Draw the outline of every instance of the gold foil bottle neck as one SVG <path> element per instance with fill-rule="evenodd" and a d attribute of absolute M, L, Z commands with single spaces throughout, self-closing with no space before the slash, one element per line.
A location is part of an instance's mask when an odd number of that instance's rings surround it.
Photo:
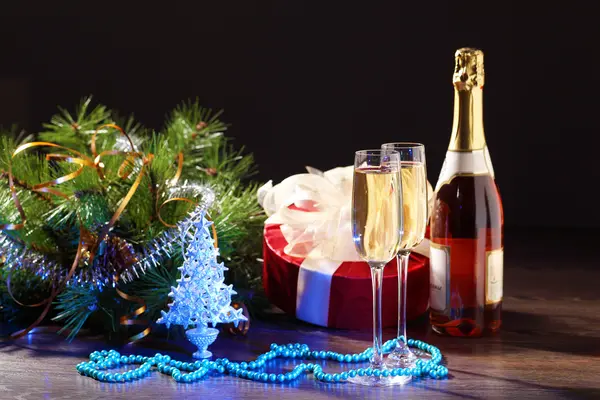
<path fill-rule="evenodd" d="M 455 67 L 453 77 L 453 85 L 459 90 L 470 90 L 474 88 L 483 88 L 484 84 L 484 72 L 483 53 L 481 50 L 473 48 L 460 48 L 455 53 Z"/>
<path fill-rule="evenodd" d="M 453 78 L 455 96 L 454 103 L 454 114 L 452 134 L 449 146 L 450 151 L 470 152 L 485 149 L 485 140 L 483 120 L 483 87 L 484 83 L 483 54 L 481 50 L 470 48 L 461 48 L 456 51 L 455 56 L 456 61 Z"/>

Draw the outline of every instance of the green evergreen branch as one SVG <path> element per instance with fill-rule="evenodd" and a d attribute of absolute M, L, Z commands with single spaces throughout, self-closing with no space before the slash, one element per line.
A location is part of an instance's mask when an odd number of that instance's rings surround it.
<path fill-rule="evenodd" d="M 97 300 L 98 292 L 92 287 L 85 284 L 80 286 L 71 286 L 67 288 L 57 296 L 56 309 L 59 313 L 51 320 L 56 321 L 63 321 L 64 325 L 58 333 L 62 333 L 67 330 L 69 330 L 67 340 L 71 341 L 77 334 L 92 313 L 98 309 Z"/>
<path fill-rule="evenodd" d="M 83 99 L 73 115 L 63 108 L 58 107 L 60 112 L 52 117 L 50 123 L 42 124 L 46 131 L 40 132 L 39 136 L 41 140 L 59 144 L 76 150 L 82 152 L 87 152 L 92 135 L 100 125 L 111 122 L 110 117 L 110 112 L 105 105 L 97 105 L 92 108 L 90 106 L 92 99 L 91 95 Z"/>
<path fill-rule="evenodd" d="M 215 223 L 222 260 L 228 268 L 227 281 L 233 284 L 249 306 L 260 306 L 261 276 L 262 230 L 265 216 L 256 199 L 258 185 L 247 181 L 256 171 L 253 157 L 242 149 L 235 149 L 224 133 L 228 126 L 220 120 L 221 113 L 200 106 L 198 100 L 182 103 L 170 114 L 162 132 L 150 132 L 132 117 L 122 118 L 101 104 L 93 106 L 88 96 L 72 114 L 62 109 L 44 127 L 39 139 L 71 148 L 91 158 L 90 140 L 100 125 L 113 122 L 125 129 L 137 150 L 153 157 L 138 188 L 111 232 L 139 249 L 156 238 L 167 229 L 157 218 L 157 206 L 171 197 L 187 197 L 196 201 L 198 193 L 186 190 L 186 185 L 209 186 L 216 192 L 216 199 L 209 212 Z M 15 134 L 3 134 L 0 152 L 0 223 L 18 222 L 20 218 L 9 189 L 6 173 L 12 165 L 17 193 L 29 220 L 23 230 L 4 232 L 24 244 L 62 261 L 61 266 L 73 258 L 78 241 L 80 223 L 93 233 L 98 233 L 118 208 L 141 170 L 141 160 L 137 159 L 131 166 L 131 173 L 125 178 L 119 175 L 119 168 L 125 159 L 124 155 L 107 155 L 102 158 L 104 179 L 92 168 L 86 166 L 80 176 L 53 186 L 68 198 L 32 191 L 33 185 L 59 178 L 77 170 L 79 165 L 63 161 L 47 161 L 42 155 L 56 149 L 39 148 L 27 150 L 12 158 L 16 144 L 33 139 L 23 136 L 11 139 Z M 115 318 L 127 312 L 132 306 L 118 297 L 110 287 L 101 292 L 86 286 L 71 285 L 57 299 L 55 320 L 63 323 L 71 339 L 86 323 L 111 332 L 116 331 Z M 149 268 L 140 278 L 123 286 L 125 292 L 146 300 L 149 316 L 155 318 L 168 302 L 167 295 L 177 279 L 181 257 L 180 248 L 176 245 L 171 258 L 164 257 L 157 268 Z M 13 275 L 15 288 L 23 298 L 38 296 L 46 291 L 50 283 L 25 270 Z M 130 151 L 131 147 L 126 138 L 112 128 L 103 128 L 97 135 L 97 152 L 108 150 Z M 171 202 L 161 210 L 161 215 L 168 223 L 177 223 L 187 216 L 189 204 L 182 202 Z M 184 157 L 182 174 L 177 184 L 173 184 L 180 151 Z M 7 309 L 0 283 L 0 312 L 4 313 Z M 6 265 L 0 271 L 13 267 Z"/>

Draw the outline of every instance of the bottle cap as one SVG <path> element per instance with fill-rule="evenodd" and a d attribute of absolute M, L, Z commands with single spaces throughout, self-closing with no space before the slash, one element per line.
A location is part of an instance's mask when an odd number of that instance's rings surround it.
<path fill-rule="evenodd" d="M 460 48 L 455 53 L 455 68 L 453 76 L 453 85 L 459 90 L 470 90 L 475 87 L 483 88 L 484 84 L 484 76 L 483 53 L 481 50 L 473 48 Z"/>

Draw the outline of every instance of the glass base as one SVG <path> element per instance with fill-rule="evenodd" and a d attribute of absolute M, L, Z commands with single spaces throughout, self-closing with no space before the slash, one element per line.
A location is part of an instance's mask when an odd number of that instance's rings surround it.
<path fill-rule="evenodd" d="M 199 349 L 193 353 L 193 357 L 197 359 L 203 359 L 211 357 L 212 353 L 206 349 L 216 340 L 218 333 L 219 335 L 219 330 L 214 328 L 210 328 L 205 326 L 201 326 L 193 329 L 188 329 L 186 332 L 186 338 Z"/>
<path fill-rule="evenodd" d="M 193 353 L 193 358 L 200 359 L 204 359 L 212 357 L 212 352 L 211 352 L 207 350 L 203 350 L 205 351 L 197 351 Z"/>
<path fill-rule="evenodd" d="M 409 351 L 395 351 L 389 354 L 385 361 L 385 365 L 390 368 L 411 368 L 415 366 L 418 358 L 413 352 Z"/>
<path fill-rule="evenodd" d="M 403 385 L 407 383 L 411 380 L 411 376 L 380 377 L 370 376 L 356 376 L 348 378 L 348 382 L 355 384 L 366 386 L 382 386 Z"/>

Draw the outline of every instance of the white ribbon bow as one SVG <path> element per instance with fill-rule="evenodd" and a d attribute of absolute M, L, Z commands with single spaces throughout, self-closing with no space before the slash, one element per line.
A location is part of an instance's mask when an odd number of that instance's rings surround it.
<path fill-rule="evenodd" d="M 309 173 L 292 175 L 274 187 L 271 180 L 258 190 L 259 202 L 268 216 L 266 224 L 281 224 L 280 228 L 288 244 L 284 249 L 285 253 L 291 256 L 305 258 L 310 254 L 315 258 L 326 258 L 333 261 L 360 261 L 352 240 L 351 221 L 350 211 L 352 195 L 353 166 L 335 168 L 324 172 L 307 166 Z"/>
<path fill-rule="evenodd" d="M 258 200 L 268 216 L 265 224 L 281 224 L 280 228 L 288 244 L 284 249 L 285 254 L 305 259 L 310 253 L 311 258 L 326 258 L 333 261 L 361 261 L 353 243 L 350 214 L 352 195 L 353 166 L 339 167 L 323 172 L 315 168 L 307 167 L 308 173 L 293 175 L 274 186 L 271 180 L 258 189 Z M 423 241 L 414 251 L 429 256 L 428 241 Z M 428 207 L 431 213 L 433 198 L 433 189 L 427 181 Z"/>

